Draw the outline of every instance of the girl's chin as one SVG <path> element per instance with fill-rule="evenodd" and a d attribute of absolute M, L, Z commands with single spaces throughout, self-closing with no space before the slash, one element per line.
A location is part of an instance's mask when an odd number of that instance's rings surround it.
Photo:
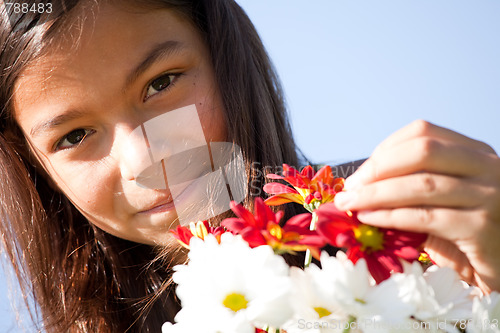
<path fill-rule="evenodd" d="M 144 228 L 152 228 L 165 231 L 170 229 L 178 224 L 177 220 L 177 214 L 173 202 L 167 204 L 156 207 L 152 209 L 135 215 L 131 227 Z"/>

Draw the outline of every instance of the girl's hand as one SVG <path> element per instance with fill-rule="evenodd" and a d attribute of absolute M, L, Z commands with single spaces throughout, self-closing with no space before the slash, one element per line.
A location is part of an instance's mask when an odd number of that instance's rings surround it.
<path fill-rule="evenodd" d="M 416 121 L 392 135 L 376 148 L 373 154 L 345 183 L 345 192 L 337 194 L 335 201 L 338 209 L 359 211 L 358 217 L 360 221 L 376 226 L 401 229 L 430 234 L 424 248 L 438 265 L 451 267 L 461 274 L 465 281 L 476 284 L 487 293 L 493 290 L 500 291 L 500 159 L 492 148 L 486 144 L 469 138 L 447 129 L 422 121 Z"/>

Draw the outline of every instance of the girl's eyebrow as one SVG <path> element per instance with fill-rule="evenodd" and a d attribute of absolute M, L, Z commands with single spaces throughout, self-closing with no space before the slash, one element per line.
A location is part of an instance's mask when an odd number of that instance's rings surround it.
<path fill-rule="evenodd" d="M 170 56 L 175 53 L 180 51 L 185 48 L 185 45 L 178 41 L 170 40 L 156 45 L 152 47 L 140 63 L 131 71 L 126 80 L 124 90 L 125 90 L 143 73 L 156 62 L 160 59 Z M 70 110 L 65 112 L 46 121 L 37 124 L 29 131 L 32 138 L 39 136 L 42 132 L 49 131 L 61 125 L 66 122 L 71 121 L 83 116 L 83 112 L 76 110 Z"/>
<path fill-rule="evenodd" d="M 32 127 L 30 131 L 30 136 L 33 138 L 38 136 L 42 133 L 53 129 L 67 122 L 83 117 L 84 113 L 80 111 L 76 110 L 70 110 L 47 120 L 39 123 Z"/>
<path fill-rule="evenodd" d="M 178 41 L 170 40 L 165 42 L 158 44 L 146 53 L 146 55 L 140 64 L 137 65 L 130 73 L 127 77 L 125 84 L 124 91 L 143 73 L 158 60 L 169 56 L 181 50 L 185 47 L 183 43 Z"/>

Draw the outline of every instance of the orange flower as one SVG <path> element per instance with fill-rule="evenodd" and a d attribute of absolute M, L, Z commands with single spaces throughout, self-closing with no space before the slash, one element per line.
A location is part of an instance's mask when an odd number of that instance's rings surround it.
<path fill-rule="evenodd" d="M 169 230 L 173 235 L 183 247 L 189 249 L 189 244 L 192 237 L 196 237 L 203 240 L 208 234 L 213 234 L 220 244 L 220 239 L 222 234 L 227 231 L 222 227 L 210 227 L 207 221 L 198 221 L 196 224 L 192 222 L 190 223 L 189 227 L 183 226 L 179 226 L 174 230 Z"/>
<path fill-rule="evenodd" d="M 272 174 L 268 174 L 266 178 L 284 180 L 294 187 L 290 187 L 280 183 L 274 182 L 266 184 L 263 189 L 266 193 L 274 195 L 265 200 L 265 203 L 270 206 L 275 206 L 291 202 L 295 202 L 304 206 L 308 211 L 312 212 L 317 209 L 320 205 L 329 202 L 333 202 L 335 195 L 343 189 L 344 179 L 334 177 L 330 166 L 323 166 L 316 174 L 311 166 L 307 166 L 300 172 L 284 163 L 283 166 L 283 176 Z"/>

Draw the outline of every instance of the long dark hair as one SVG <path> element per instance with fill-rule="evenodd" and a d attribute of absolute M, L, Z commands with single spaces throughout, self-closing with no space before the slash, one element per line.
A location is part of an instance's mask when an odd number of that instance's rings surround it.
<path fill-rule="evenodd" d="M 15 83 L 25 68 L 46 50 L 70 24 L 77 24 L 81 2 L 98 5 L 99 0 L 87 1 L 52 1 L 53 13 L 27 13 L 9 17 L 3 12 L 0 23 L 0 104 L 1 108 L 0 135 L 0 224 L 3 246 L 17 274 L 23 294 L 35 304 L 32 314 L 40 312 L 43 319 L 42 329 L 48 332 L 122 332 L 126 331 L 159 332 L 163 322 L 172 320 L 179 308 L 171 282 L 171 266 L 184 258 L 180 250 L 171 249 L 166 261 L 156 260 L 158 251 L 150 246 L 135 243 L 112 236 L 91 225 L 63 194 L 54 190 L 49 178 L 33 157 L 23 136 L 13 118 L 14 111 L 12 101 Z M 255 29 L 243 10 L 232 0 L 147 0 L 129 4 L 169 8 L 188 17 L 199 30 L 209 48 L 217 81 L 224 105 L 226 123 L 229 139 L 241 146 L 246 162 L 250 186 L 246 204 L 252 207 L 252 197 L 258 195 L 264 181 L 263 166 L 278 166 L 285 162 L 297 166 L 297 155 L 285 111 L 283 97 L 279 81 Z"/>

